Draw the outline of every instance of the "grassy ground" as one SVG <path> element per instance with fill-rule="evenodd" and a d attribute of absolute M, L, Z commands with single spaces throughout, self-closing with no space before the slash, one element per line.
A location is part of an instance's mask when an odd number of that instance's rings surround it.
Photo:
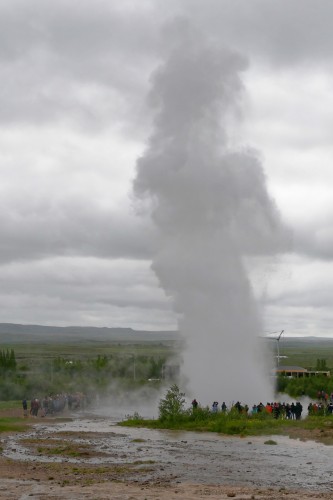
<path fill-rule="evenodd" d="M 328 369 L 333 369 L 333 339 L 321 339 L 313 340 L 301 339 L 283 338 L 282 336 L 280 343 L 280 355 L 287 357 L 281 359 L 280 364 L 290 366 L 292 365 L 299 366 L 310 369 L 316 369 L 317 359 L 325 359 L 327 364 Z M 276 342 L 270 342 L 269 346 L 272 352 L 272 355 L 276 355 Z"/>
<path fill-rule="evenodd" d="M 226 435 L 237 436 L 261 436 L 284 435 L 294 438 L 318 441 L 328 445 L 333 445 L 333 416 L 323 416 L 307 417 L 299 421 L 293 420 L 275 419 L 270 415 L 265 414 L 253 416 L 241 415 L 237 413 L 225 414 L 221 412 L 217 414 L 206 412 L 201 416 L 199 411 L 196 417 L 189 413 L 174 420 L 148 420 L 136 415 L 118 424 L 123 426 L 142 427 L 156 429 L 165 429 L 202 432 L 214 432 Z M 30 425 L 36 423 L 35 419 L 23 417 L 20 401 L 0 401 L 0 434 L 10 432 L 23 432 L 28 429 Z"/>
<path fill-rule="evenodd" d="M 112 355 L 119 356 L 126 356 L 131 355 L 142 356 L 166 356 L 170 355 L 174 352 L 175 346 L 169 342 L 147 342 L 143 341 L 135 344 L 127 342 L 106 342 L 102 341 L 90 342 L 75 342 L 59 344 L 48 343 L 42 344 L 38 343 L 26 345 L 27 344 L 20 344 L 10 345 L 4 344 L 0 347 L 4 349 L 10 349 L 14 348 L 16 359 L 19 364 L 23 362 L 29 364 L 38 360 L 54 359 L 60 356 L 72 360 L 83 360 L 95 358 L 99 355 L 104 356 L 108 356 Z"/>
<path fill-rule="evenodd" d="M 224 414 L 221 412 L 218 414 L 214 414 L 195 417 L 189 414 L 168 420 L 149 420 L 143 419 L 138 416 L 130 418 L 118 425 L 136 427 L 143 427 L 157 429 L 162 429 L 181 430 L 203 432 L 214 432 L 226 435 L 248 436 L 273 435 L 305 436 L 307 439 L 311 439 L 311 433 L 313 433 L 313 439 L 320 441 L 319 437 L 324 437 L 333 442 L 333 416 L 313 417 L 307 417 L 301 420 L 274 419 L 271 415 L 264 414 L 255 416 L 249 415 L 237 415 L 236 413 Z"/>
<path fill-rule="evenodd" d="M 25 431 L 28 427 L 27 421 L 24 420 L 23 416 L 22 405 L 21 401 L 0 401 L 0 433 L 13 432 L 21 432 Z"/>
<path fill-rule="evenodd" d="M 99 355 L 132 356 L 144 356 L 169 357 L 179 350 L 179 344 L 174 341 L 167 341 L 163 342 L 153 341 L 141 341 L 136 343 L 112 341 L 95 341 L 81 341 L 55 344 L 50 342 L 22 344 L 18 343 L 13 344 L 1 343 L 1 349 L 14 349 L 18 363 L 34 363 L 38 360 L 42 360 L 53 359 L 59 356 L 70 359 L 79 359 L 83 360 L 95 358 Z M 326 359 L 328 367 L 333 369 L 333 339 L 315 341 L 311 342 L 303 339 L 285 339 L 282 337 L 280 344 L 280 355 L 287 356 L 286 358 L 281 360 L 281 364 L 288 365 L 296 365 L 308 368 L 315 368 L 318 359 Z M 276 347 L 274 342 L 269 342 L 269 347 L 274 358 L 276 352 Z"/>
<path fill-rule="evenodd" d="M 22 419 L 23 418 L 7 417 L 0 417 L 0 435 L 1 433 L 12 432 L 22 432 L 26 430 L 27 430 L 28 426 Z"/>
<path fill-rule="evenodd" d="M 4 410 L 15 410 L 19 408 L 22 408 L 22 402 L 20 401 L 0 401 L 0 412 Z"/>

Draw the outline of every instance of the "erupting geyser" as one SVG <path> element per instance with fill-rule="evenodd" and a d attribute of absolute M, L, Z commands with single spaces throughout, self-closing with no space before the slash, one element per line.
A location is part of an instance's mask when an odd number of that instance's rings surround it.
<path fill-rule="evenodd" d="M 145 154 L 137 161 L 137 176 L 134 182 L 134 191 L 137 198 L 148 201 L 157 236 L 152 267 L 166 293 L 172 296 L 179 319 L 179 330 L 186 339 L 183 368 L 192 395 L 205 404 L 216 400 L 254 402 L 271 399 L 272 393 L 268 373 L 264 373 L 264 355 L 256 339 L 261 333 L 261 322 L 243 261 L 244 257 L 273 254 L 281 249 L 283 229 L 275 206 L 268 194 L 262 167 L 254 152 L 246 150 L 233 151 L 228 144 L 228 124 L 233 111 L 238 109 L 243 86 L 239 74 L 246 67 L 246 61 L 239 55 L 209 44 L 198 35 L 185 30 L 187 39 L 173 45 L 160 68 L 154 73 L 150 101 L 155 110 L 154 126 Z"/>

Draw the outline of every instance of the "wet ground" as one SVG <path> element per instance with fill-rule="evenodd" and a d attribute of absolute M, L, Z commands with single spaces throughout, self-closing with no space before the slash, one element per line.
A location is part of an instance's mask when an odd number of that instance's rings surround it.
<path fill-rule="evenodd" d="M 12 461 L 43 464 L 55 463 L 94 466 L 111 465 L 122 466 L 131 465 L 128 478 L 140 482 L 158 481 L 179 483 L 254 486 L 293 489 L 305 489 L 320 492 L 333 492 L 333 448 L 311 441 L 302 441 L 280 436 L 245 438 L 225 437 L 209 433 L 181 432 L 126 428 L 115 425 L 120 416 L 104 417 L 96 415 L 83 415 L 70 421 L 65 421 L 52 424 L 38 424 L 27 433 L 7 436 L 2 443 L 3 450 L 2 455 Z M 140 470 L 139 477 L 134 474 L 135 470 Z M 266 444 L 270 440 L 276 443 Z"/>

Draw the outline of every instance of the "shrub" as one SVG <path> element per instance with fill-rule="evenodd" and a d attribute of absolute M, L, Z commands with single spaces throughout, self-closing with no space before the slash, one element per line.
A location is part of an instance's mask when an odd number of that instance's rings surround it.
<path fill-rule="evenodd" d="M 159 405 L 159 418 L 161 421 L 170 420 L 175 420 L 185 414 L 184 403 L 185 405 L 184 393 L 181 393 L 177 385 L 175 383 L 167 392 L 165 398 L 160 400 Z"/>

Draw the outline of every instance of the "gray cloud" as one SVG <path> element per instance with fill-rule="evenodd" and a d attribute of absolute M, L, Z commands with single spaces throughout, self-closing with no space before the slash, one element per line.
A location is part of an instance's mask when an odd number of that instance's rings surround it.
<path fill-rule="evenodd" d="M 248 116 L 244 140 L 261 151 L 270 191 L 276 194 L 284 215 L 294 226 L 295 251 L 310 258 L 329 262 L 332 258 L 331 205 L 322 201 L 322 211 L 311 217 L 314 207 L 322 199 L 323 186 L 331 184 L 330 105 L 333 44 L 331 25 L 333 6 L 330 0 L 181 0 L 140 0 L 140 8 L 132 1 L 91 0 L 46 2 L 42 0 L 12 0 L 0 4 L 0 77 L 2 82 L 0 134 L 0 270 L 12 269 L 2 290 L 11 289 L 10 281 L 16 271 L 27 276 L 20 295 L 18 279 L 16 289 L 2 295 L 1 309 L 11 311 L 7 317 L 36 322 L 37 317 L 49 324 L 48 316 L 58 322 L 77 323 L 81 300 L 83 311 L 80 322 L 109 321 L 108 308 L 127 326 L 139 317 L 142 325 L 150 305 L 156 324 L 164 325 L 162 301 L 157 306 L 149 295 L 158 293 L 156 282 L 148 282 L 149 293 L 142 293 L 142 301 L 135 302 L 130 285 L 108 295 L 106 291 L 111 285 L 106 276 L 92 274 L 90 289 L 95 279 L 101 286 L 89 310 L 79 282 L 71 288 L 73 301 L 66 294 L 66 276 L 75 270 L 75 258 L 90 258 L 85 264 L 92 270 L 102 262 L 125 259 L 138 261 L 138 266 L 154 253 L 152 229 L 148 222 L 133 215 L 126 197 L 136 158 L 140 154 L 151 127 L 155 94 L 146 99 L 152 69 L 157 67 L 179 40 L 178 32 L 192 45 L 189 23 L 209 37 L 215 47 L 225 46 L 242 54 L 237 64 L 250 67 L 245 80 L 250 102 L 248 109 L 236 94 L 230 94 L 232 107 Z M 233 220 L 230 229 L 234 242 L 251 255 L 257 254 L 259 245 L 264 253 L 273 253 L 281 243 L 274 236 L 276 208 L 273 204 L 267 217 L 252 217 L 249 228 L 240 232 L 249 213 L 254 214 L 268 202 L 265 193 L 258 191 L 258 183 L 267 181 L 260 170 L 259 154 L 248 146 L 223 157 L 238 172 L 237 185 L 242 186 L 243 201 L 239 206 L 234 199 Z M 301 316 L 295 305 L 302 291 L 293 288 L 294 297 L 268 294 L 267 310 L 272 323 L 283 314 L 299 325 Z M 177 109 L 191 104 L 190 96 L 183 92 L 169 114 L 168 123 L 179 130 L 179 145 L 174 144 L 173 154 L 180 154 L 184 122 Z M 47 279 L 44 285 L 33 275 L 26 275 L 29 266 L 38 275 L 38 262 L 55 267 L 58 281 L 64 283 L 51 298 L 46 290 L 48 281 L 55 292 L 55 277 Z M 225 108 L 225 122 L 218 138 L 221 150 L 231 137 L 230 123 L 237 143 L 243 140 L 238 120 Z M 184 226 L 193 224 L 193 212 L 199 217 L 200 196 L 188 199 L 189 211 L 182 214 Z M 219 183 L 213 187 L 203 175 L 202 191 L 224 189 Z M 253 185 L 241 182 L 247 171 L 252 171 Z M 214 69 L 203 62 L 203 79 Z M 60 272 L 60 258 L 66 259 L 66 275 Z M 216 211 L 224 209 L 222 200 L 215 198 Z M 45 310 L 38 306 L 37 298 L 45 296 Z M 208 143 L 212 139 L 206 131 L 199 140 Z M 258 205 L 247 202 L 255 191 Z M 165 22 L 178 16 L 177 30 L 175 24 Z M 240 81 L 233 80 L 230 85 L 242 87 Z M 207 106 L 205 95 L 201 94 L 202 106 Z M 132 304 L 126 312 L 126 296 Z M 248 113 L 252 103 L 257 113 Z M 206 130 L 213 130 L 207 118 Z M 320 298 L 324 304 L 329 292 Z M 185 183 L 179 183 L 179 195 Z M 319 315 L 313 321 L 324 322 Z"/>
<path fill-rule="evenodd" d="M 249 56 L 251 60 L 259 58 L 264 62 L 276 65 L 313 64 L 332 61 L 333 44 L 330 20 L 333 14 L 333 6 L 331 0 L 284 0 L 277 2 L 273 0 L 208 0 L 204 2 L 197 0 L 184 0 L 181 4 L 182 12 L 188 12 L 194 22 L 211 35 L 215 35 L 223 43 L 238 49 Z M 170 10 L 176 9 L 180 2 L 172 1 L 168 3 Z"/>
<path fill-rule="evenodd" d="M 104 210 L 89 200 L 66 200 L 53 206 L 45 200 L 29 205 L 24 199 L 21 205 L 10 211 L 2 211 L 0 215 L 0 262 L 11 262 L 17 260 L 32 260 L 53 256 L 65 255 L 80 256 L 94 256 L 102 258 L 128 258 L 147 259 L 151 254 L 151 229 L 145 220 L 139 219 L 136 216 L 114 211 Z"/>
<path fill-rule="evenodd" d="M 3 264 L 1 268 L 0 284 L 1 290 L 0 298 L 3 309 L 2 321 L 7 322 L 36 323 L 67 325 L 126 326 L 142 329 L 152 329 L 157 326 L 162 329 L 172 329 L 175 325 L 175 317 L 172 311 L 172 304 L 157 286 L 156 280 L 151 271 L 149 261 L 138 262 L 129 259 L 110 260 L 75 256 L 39 259 L 38 261 Z"/>
<path fill-rule="evenodd" d="M 166 41 L 160 37 L 161 27 L 167 18 L 179 13 L 187 16 L 203 30 L 221 43 L 246 53 L 253 64 L 260 60 L 277 65 L 316 64 L 323 61 L 331 61 L 333 51 L 330 20 L 333 13 L 332 3 L 328 1 L 301 0 L 277 2 L 270 0 L 208 0 L 204 2 L 196 0 L 145 2 L 142 8 L 137 9 L 125 2 L 120 5 L 114 2 L 84 0 L 80 3 L 60 1 L 51 4 L 38 0 L 30 1 L 14 0 L 0 5 L 0 76 L 2 81 L 1 108 L 1 121 L 8 124 L 20 121 L 41 123 L 52 120 L 73 120 L 77 125 L 88 127 L 104 127 L 115 120 L 124 126 L 130 115 L 137 125 L 146 118 L 142 110 L 143 97 L 147 89 L 149 73 L 159 58 Z"/>
<path fill-rule="evenodd" d="M 333 235 L 332 231 L 333 219 L 333 214 L 332 212 L 330 220 L 323 220 L 318 223 L 318 221 L 309 223 L 305 226 L 298 227 L 295 231 L 294 242 L 295 251 L 300 254 L 310 257 L 329 261 L 333 261 Z"/>
<path fill-rule="evenodd" d="M 52 5 L 36 0 L 29 3 L 19 0 L 9 4 L 0 6 L 0 29 L 2 41 L 0 55 L 0 75 L 2 82 L 1 106 L 2 110 L 1 121 L 7 123 L 23 122 L 28 123 L 71 119 L 78 124 L 83 121 L 86 126 L 104 126 L 115 119 L 113 115 L 117 115 L 118 124 L 139 105 L 138 94 L 142 99 L 142 87 L 145 81 L 146 75 L 143 69 L 155 44 L 156 31 L 144 11 L 132 13 L 126 9 L 120 9 L 115 3 L 83 1 L 79 4 L 60 1 Z"/>

